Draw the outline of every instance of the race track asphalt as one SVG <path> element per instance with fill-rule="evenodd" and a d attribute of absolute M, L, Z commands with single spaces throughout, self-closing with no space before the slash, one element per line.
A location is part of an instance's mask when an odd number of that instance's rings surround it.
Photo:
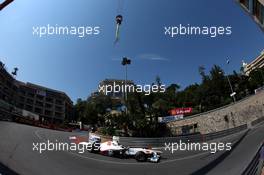
<path fill-rule="evenodd" d="M 193 151 L 177 151 L 173 154 L 163 149 L 162 159 L 160 163 L 140 163 L 133 159 L 122 159 L 104 156 L 86 152 L 83 154 L 71 151 L 46 151 L 40 154 L 38 151 L 33 151 L 33 143 L 47 142 L 47 140 L 55 142 L 69 142 L 69 136 L 86 135 L 88 133 L 68 132 L 62 132 L 9 122 L 4 122 L 0 121 L 0 166 L 0 175 L 13 174 L 32 175 L 61 175 L 131 175 L 153 175 L 157 174 L 161 175 L 171 174 L 176 175 L 195 174 L 233 174 L 231 175 L 241 174 L 244 169 L 253 157 L 259 147 L 264 140 L 264 125 L 259 125 L 253 129 L 213 141 L 216 142 L 232 142 L 232 147 L 231 151 L 220 151 L 213 154 L 209 152 Z M 11 169 L 8 172 L 7 168 Z"/>

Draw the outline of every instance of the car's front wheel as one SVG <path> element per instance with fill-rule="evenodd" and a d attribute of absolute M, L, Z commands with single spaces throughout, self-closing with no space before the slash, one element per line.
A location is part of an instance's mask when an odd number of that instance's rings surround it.
<path fill-rule="evenodd" d="M 144 152 L 140 151 L 135 154 L 135 159 L 139 162 L 145 162 L 147 159 L 146 154 Z"/>
<path fill-rule="evenodd" d="M 114 157 L 114 151 L 112 150 L 108 150 L 108 156 L 112 157 L 113 155 Z"/>

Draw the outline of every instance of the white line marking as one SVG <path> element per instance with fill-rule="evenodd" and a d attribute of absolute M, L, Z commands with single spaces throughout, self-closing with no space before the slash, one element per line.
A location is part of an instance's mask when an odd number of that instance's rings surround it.
<path fill-rule="evenodd" d="M 41 130 L 37 130 L 34 132 L 37 137 L 41 140 L 45 140 L 39 135 L 39 131 Z"/>

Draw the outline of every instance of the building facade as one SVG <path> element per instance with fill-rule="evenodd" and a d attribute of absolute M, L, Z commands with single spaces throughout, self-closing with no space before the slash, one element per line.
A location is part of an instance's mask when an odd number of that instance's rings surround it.
<path fill-rule="evenodd" d="M 64 121 L 64 119 L 70 119 L 72 114 L 72 108 L 73 104 L 69 97 L 63 92 L 44 87 L 30 83 L 17 82 L 18 84 L 17 103 L 17 107 L 29 111 L 33 112 L 39 115 L 40 116 L 40 120 L 45 121 L 57 123 Z"/>
<path fill-rule="evenodd" d="M 251 72 L 259 68 L 264 68 L 264 50 L 263 50 L 260 55 L 256 58 L 250 63 L 248 64 L 243 62 L 243 69 L 245 70 L 243 70 L 245 74 L 246 75 L 248 76 Z"/>
<path fill-rule="evenodd" d="M 45 87 L 37 85 L 30 83 L 25 83 L 20 81 L 14 80 L 16 79 L 5 70 L 3 62 L 0 65 L 1 70 L 0 71 L 0 99 L 20 109 L 32 112 L 39 115 L 40 121 L 45 121 L 55 123 L 60 123 L 67 119 L 71 119 L 73 114 L 73 103 L 66 93 Z"/>
<path fill-rule="evenodd" d="M 250 15 L 254 20 L 261 28 L 264 32 L 264 0 L 236 0 L 246 12 L 250 14 Z"/>
<path fill-rule="evenodd" d="M 15 105 L 16 101 L 16 93 L 18 88 L 15 83 L 15 80 L 7 71 L 4 64 L 1 61 L 0 63 L 0 99 L 12 105 Z"/>

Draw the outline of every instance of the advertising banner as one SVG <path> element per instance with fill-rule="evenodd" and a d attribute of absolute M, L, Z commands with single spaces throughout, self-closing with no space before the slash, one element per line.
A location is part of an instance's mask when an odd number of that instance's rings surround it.
<path fill-rule="evenodd" d="M 175 121 L 181 119 L 183 119 L 183 114 L 179 114 L 181 115 L 168 116 L 164 117 L 159 117 L 158 120 L 159 123 L 166 123 Z"/>
<path fill-rule="evenodd" d="M 192 108 L 188 107 L 189 108 L 175 108 L 169 111 L 170 115 L 177 115 L 184 114 L 188 114 L 192 113 Z"/>

